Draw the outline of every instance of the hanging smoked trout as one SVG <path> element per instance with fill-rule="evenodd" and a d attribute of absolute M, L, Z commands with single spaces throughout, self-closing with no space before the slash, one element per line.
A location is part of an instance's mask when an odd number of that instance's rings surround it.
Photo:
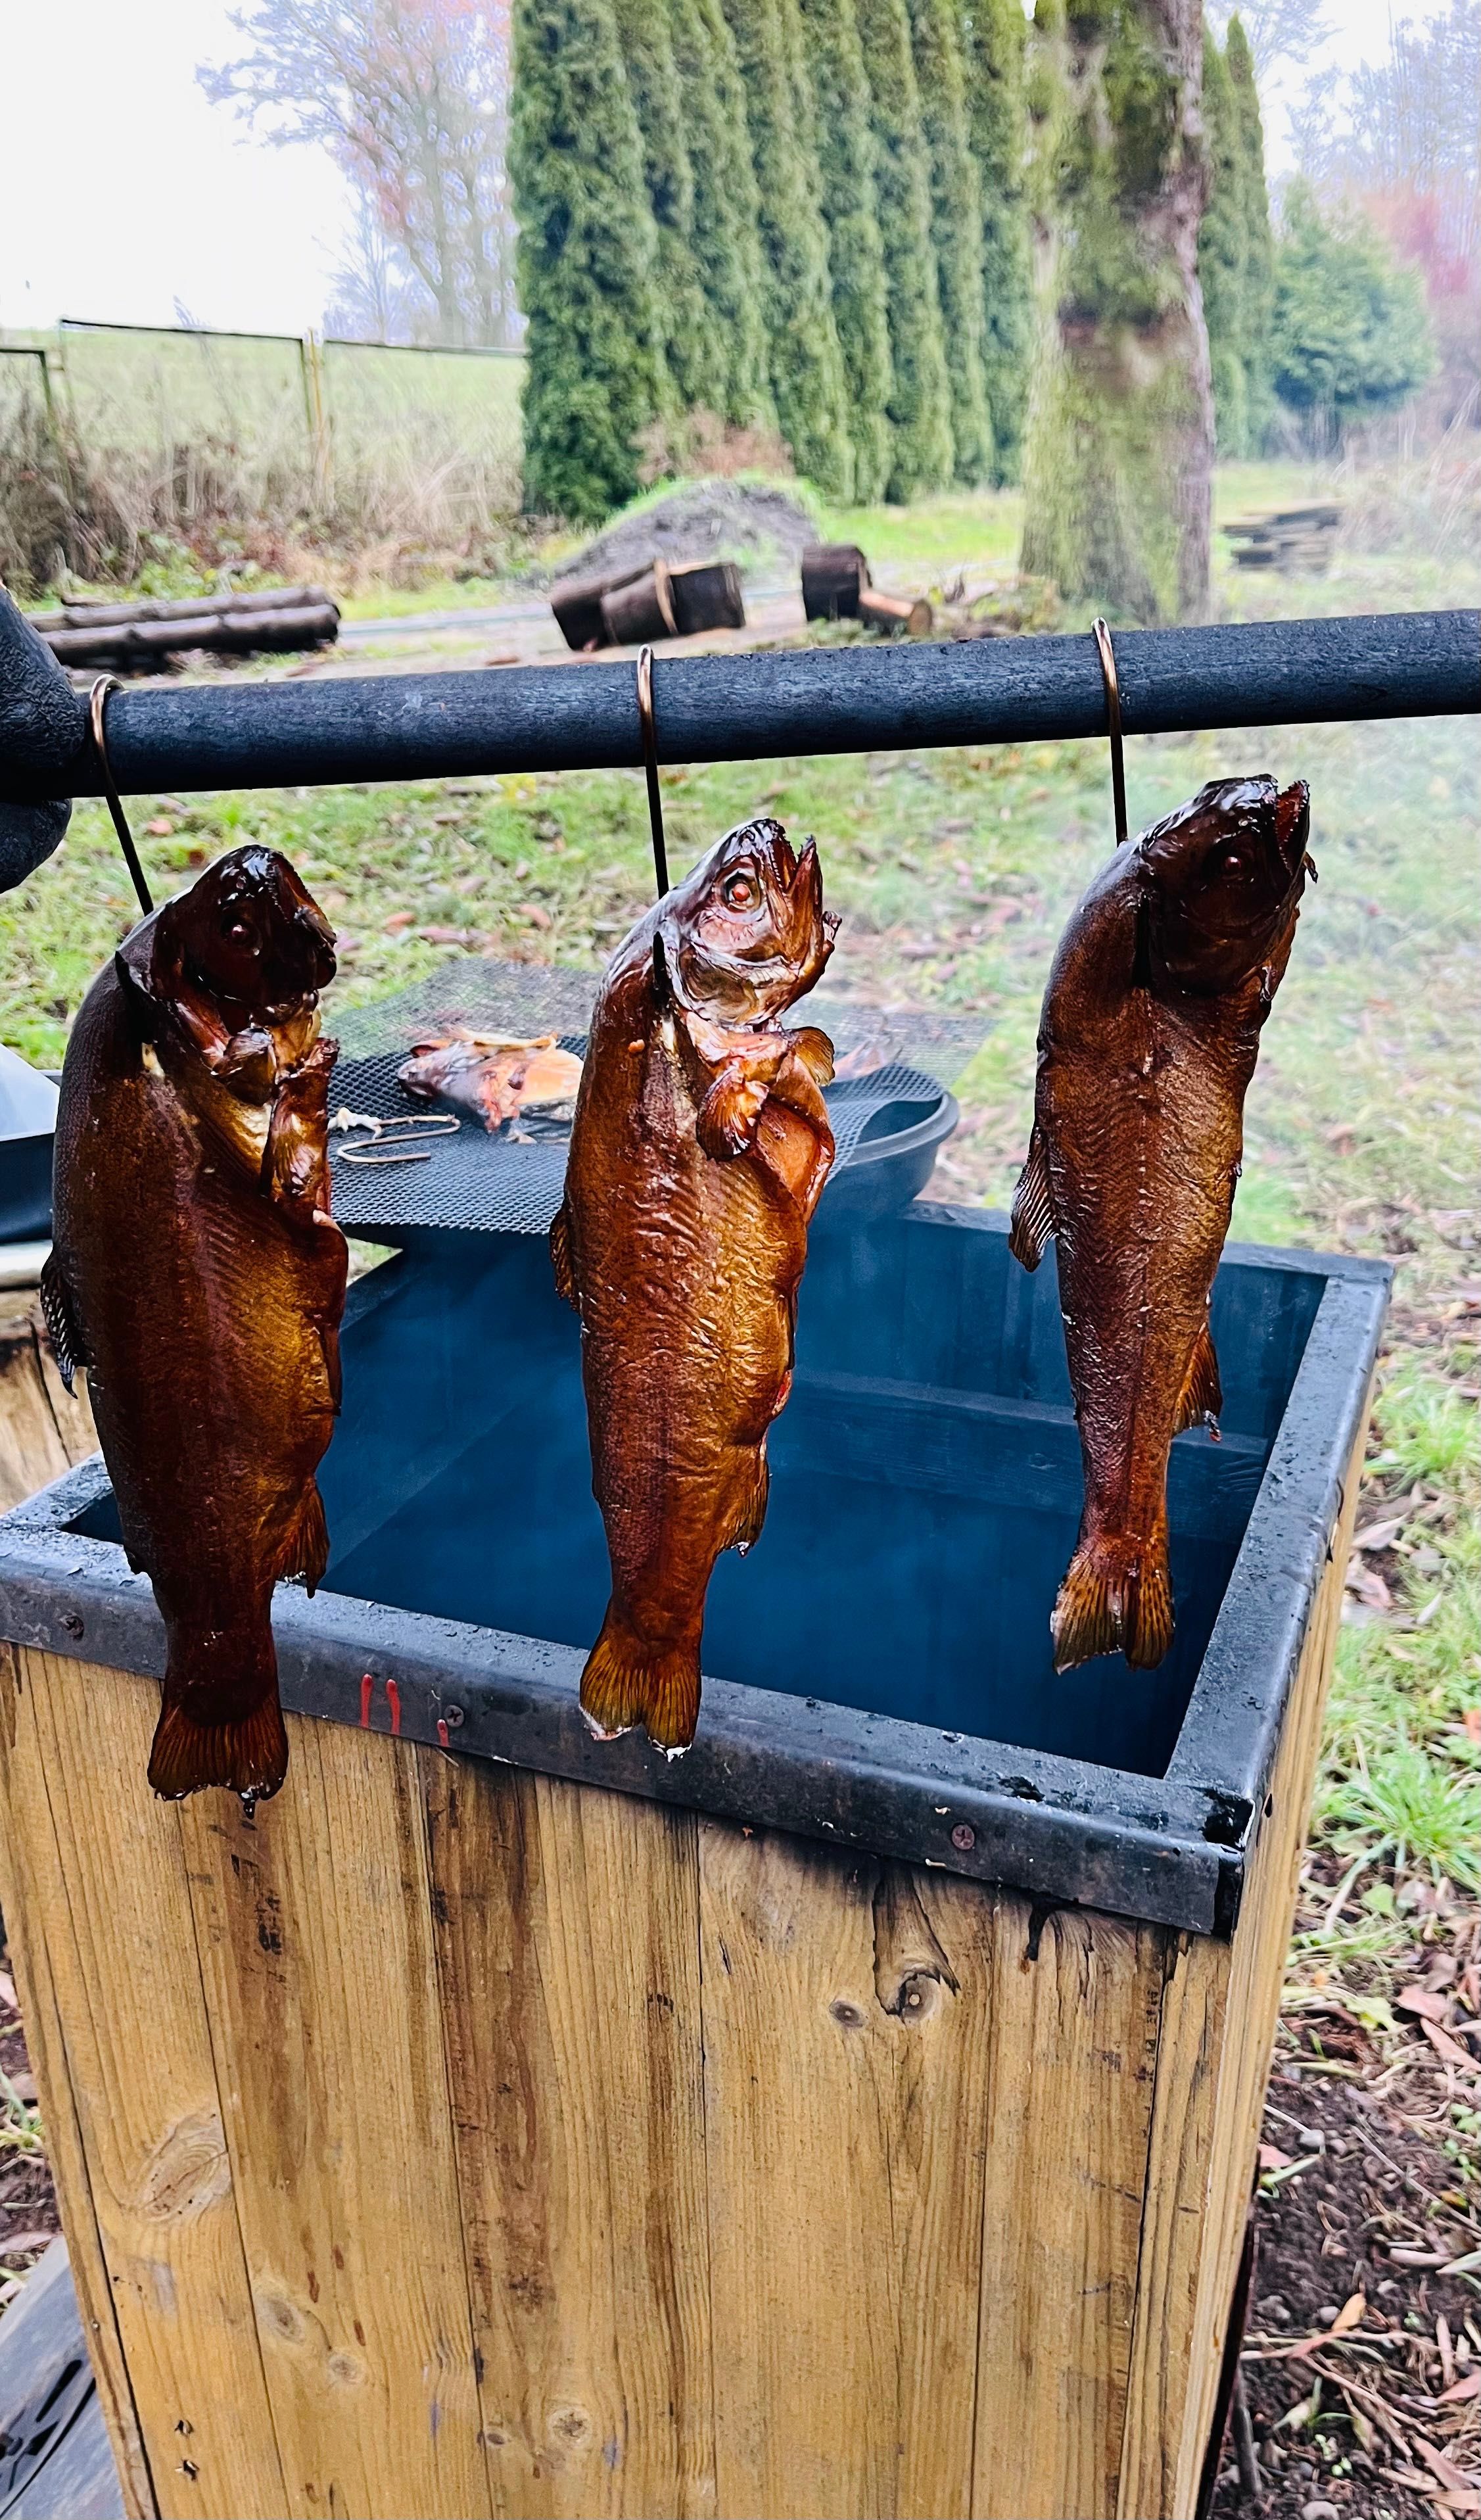
<path fill-rule="evenodd" d="M 1174 1630 L 1166 1506 L 1167 1460 L 1174 1435 L 1202 1421 L 1215 1428 L 1222 1398 L 1209 1326 L 1209 1301 L 1241 1164 L 1243 1105 L 1264 1023 L 1289 957 L 1307 870 L 1308 789 L 1261 777 L 1213 783 L 1108 861 L 1085 893 L 1060 940 L 1041 1016 L 1034 1131 L 1014 1203 L 1010 1248 L 1031 1271 L 1053 1234 L 1084 1469 L 1085 1503 L 1078 1543 L 1051 1620 L 1057 1670 L 1120 1647 L 1134 1666 L 1153 1667 L 1166 1654 Z"/>
<path fill-rule="evenodd" d="M 777 1018 L 818 980 L 833 945 L 813 842 L 796 859 L 779 823 L 764 818 L 734 831 L 632 929 L 609 966 L 594 1014 L 575 1115 L 563 1205 L 552 1234 L 558 1283 L 580 1314 L 595 1492 L 604 1516 L 612 1570 L 611 1601 L 582 1679 L 581 1702 L 593 1730 L 607 1737 L 642 1724 L 656 1744 L 677 1751 L 693 1740 L 699 1701 L 701 1630 L 708 1580 L 722 1551 L 748 1549 L 760 1533 L 767 1500 L 766 1433 L 789 1393 L 797 1298 L 810 1222 L 833 1156 L 833 1141 L 821 1089 L 832 1074 L 831 1046 L 817 1029 L 785 1030 Z"/>
<path fill-rule="evenodd" d="M 334 933 L 283 855 L 250 845 L 231 852 L 133 931 L 88 992 L 67 1045 L 56 1137 L 54 1249 L 42 1286 L 48 1320 L 65 1373 L 83 1365 L 130 1563 L 149 1574 L 167 1633 L 163 1703 L 148 1772 L 157 1793 L 174 1799 L 210 1784 L 266 1797 L 281 1785 L 288 1762 L 270 1613 L 276 1579 L 323 1577 L 329 1547 L 315 1472 L 330 1441 L 339 1397 L 338 1332 L 346 1284 L 347 1247 L 329 1211 L 328 1086 L 337 1045 L 319 1036 L 318 994 L 335 975 Z"/>

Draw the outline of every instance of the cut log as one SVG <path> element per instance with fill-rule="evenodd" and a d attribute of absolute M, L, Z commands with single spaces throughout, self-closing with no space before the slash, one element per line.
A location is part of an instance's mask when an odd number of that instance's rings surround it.
<path fill-rule="evenodd" d="M 745 616 L 739 566 L 731 561 L 693 562 L 670 571 L 670 596 L 679 636 L 720 628 L 744 628 Z"/>
<path fill-rule="evenodd" d="M 310 585 L 247 591 L 230 590 L 222 594 L 175 599 L 145 599 L 114 603 L 71 602 L 54 613 L 32 616 L 33 625 L 44 635 L 55 630 L 99 628 L 136 622 L 161 622 L 198 619 L 202 616 L 247 615 L 303 609 L 338 611 L 327 591 Z"/>
<path fill-rule="evenodd" d="M 162 656 L 194 651 L 246 654 L 260 652 L 292 652 L 330 644 L 337 638 L 339 618 L 337 608 L 327 602 L 320 607 L 299 606 L 282 611 L 260 610 L 246 613 L 205 609 L 161 620 L 131 620 L 42 632 L 48 646 L 61 662 L 71 665 L 152 663 Z"/>
<path fill-rule="evenodd" d="M 577 652 L 610 644 L 610 638 L 602 613 L 602 597 L 645 575 L 649 563 L 645 562 L 557 582 L 551 593 L 552 610 L 569 648 Z"/>
<path fill-rule="evenodd" d="M 869 590 L 861 595 L 858 606 L 858 617 L 871 626 L 887 633 L 923 638 L 929 636 L 933 627 L 932 608 L 927 600 L 896 598 L 874 590 Z"/>
<path fill-rule="evenodd" d="M 603 595 L 601 608 L 609 643 L 617 645 L 638 645 L 664 640 L 677 634 L 668 566 L 659 560 L 641 576 Z"/>
<path fill-rule="evenodd" d="M 805 612 L 808 619 L 834 619 L 858 615 L 861 597 L 871 584 L 869 565 L 863 551 L 852 545 L 829 545 L 807 547 L 802 554 L 801 574 Z"/>

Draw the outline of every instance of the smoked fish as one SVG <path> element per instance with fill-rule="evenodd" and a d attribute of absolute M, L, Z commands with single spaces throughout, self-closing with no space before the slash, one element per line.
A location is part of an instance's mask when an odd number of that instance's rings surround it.
<path fill-rule="evenodd" d="M 1041 1018 L 1034 1127 L 1014 1204 L 1010 1248 L 1032 1271 L 1054 1235 L 1069 1365 L 1084 1465 L 1085 1503 L 1078 1543 L 1050 1622 L 1058 1671 L 1120 1646 L 1133 1666 L 1153 1667 L 1164 1657 L 1175 1632 L 1166 1507 L 1167 1457 L 1175 1434 L 1204 1421 L 1216 1435 L 1222 1394 L 1209 1325 L 1209 1300 L 1242 1160 L 1242 1109 L 1265 1019 L 1288 961 L 1308 869 L 1309 790 L 1263 776 L 1212 783 L 1105 864 L 1071 916 L 1052 968 Z"/>
<path fill-rule="evenodd" d="M 474 1119 L 491 1135 L 517 1121 L 523 1112 L 569 1117 L 582 1071 L 580 1058 L 561 1048 L 554 1033 L 527 1040 L 457 1030 L 447 1036 L 416 1044 L 397 1073 L 402 1088 L 412 1099 L 433 1102 Z"/>
<path fill-rule="evenodd" d="M 327 1565 L 329 1544 L 316 1476 L 339 1404 L 338 1333 L 346 1287 L 347 1246 L 329 1210 L 328 1090 L 337 1045 L 319 1034 L 318 995 L 335 974 L 334 933 L 286 858 L 265 846 L 237 848 L 135 928 L 88 991 L 68 1041 L 57 1122 L 53 1249 L 42 1296 L 64 1372 L 83 1365 L 130 1564 L 148 1573 L 166 1628 L 167 1663 L 149 1780 L 167 1799 L 218 1784 L 250 1799 L 277 1791 L 288 1763 L 270 1614 L 275 1580 L 298 1575 L 313 1589 Z"/>
<path fill-rule="evenodd" d="M 836 921 L 825 915 L 815 844 L 795 857 L 780 823 L 764 817 L 736 829 L 629 933 L 610 964 L 596 1006 L 574 1120 L 564 1197 L 551 1236 L 558 1284 L 579 1312 L 594 1478 L 611 1560 L 611 1599 L 581 1682 L 581 1703 L 593 1731 L 607 1737 L 642 1724 L 654 1743 L 676 1753 L 693 1740 L 699 1705 L 701 1630 L 709 1576 L 725 1549 L 747 1550 L 760 1534 L 768 1496 L 766 1433 L 790 1390 L 797 1297 L 810 1222 L 835 1150 L 822 1091 L 832 1072 L 831 1046 L 818 1029 L 784 1030 L 779 1015 L 815 984 L 830 954 Z"/>

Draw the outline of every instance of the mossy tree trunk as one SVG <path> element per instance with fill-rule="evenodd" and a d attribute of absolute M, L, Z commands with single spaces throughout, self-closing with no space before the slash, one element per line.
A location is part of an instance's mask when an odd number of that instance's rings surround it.
<path fill-rule="evenodd" d="M 518 295 L 527 323 L 523 393 L 524 497 L 528 511 L 597 522 L 640 489 L 641 432 L 673 407 L 656 285 L 657 242 L 645 180 L 642 144 L 609 0 L 516 0 L 513 16 L 514 87 L 510 167 L 518 224 Z"/>
<path fill-rule="evenodd" d="M 781 428 L 798 469 L 829 496 L 845 501 L 852 495 L 854 468 L 844 366 L 832 310 L 827 233 L 798 133 L 793 48 L 788 35 L 786 0 L 723 0 L 741 71 L 767 274 L 766 317 L 772 381 Z"/>
<path fill-rule="evenodd" d="M 970 141 L 978 174 L 981 202 L 984 322 L 983 370 L 994 443 L 994 478 L 1000 482 L 1018 479 L 1032 347 L 1033 322 L 1024 178 L 1025 120 L 1023 91 L 1026 27 L 1020 0 L 969 0 L 965 19 L 965 92 Z"/>
<path fill-rule="evenodd" d="M 959 0 L 909 0 L 915 64 L 931 190 L 931 220 L 946 355 L 951 386 L 956 480 L 969 485 L 990 479 L 993 466 L 992 426 L 983 372 L 983 303 L 981 196 L 978 172 L 969 144 L 963 53 L 963 22 Z"/>
<path fill-rule="evenodd" d="M 855 466 L 854 497 L 860 504 L 872 503 L 883 497 L 891 470 L 891 434 L 888 414 L 893 385 L 884 251 L 875 198 L 876 152 L 871 114 L 871 96 L 853 0 L 800 0 L 798 24 L 814 98 L 822 211 L 829 230 L 833 311 L 848 382 Z"/>
<path fill-rule="evenodd" d="M 931 226 L 931 196 L 907 0 L 855 0 L 856 19 L 871 94 L 875 156 L 875 186 L 884 257 L 892 378 L 889 405 L 890 468 L 885 496 L 900 504 L 949 483 L 954 466 L 951 396 Z"/>
<path fill-rule="evenodd" d="M 1202 618 L 1208 610 L 1213 422 L 1208 344 L 1195 258 L 1206 182 L 1201 117 L 1202 22 L 1200 0 L 1077 0 L 1067 20 L 1059 0 L 1038 0 L 1029 83 L 1036 279 L 1036 344 L 1025 455 L 1024 570 L 1054 578 L 1068 601 L 1095 599 L 1119 617 L 1148 624 Z"/>
<path fill-rule="evenodd" d="M 777 428 L 765 322 L 766 275 L 759 229 L 759 205 L 745 115 L 744 90 L 734 41 L 719 0 L 668 0 L 668 16 L 690 158 L 692 192 L 691 244 L 723 363 L 712 407 L 721 418 L 740 428 Z"/>

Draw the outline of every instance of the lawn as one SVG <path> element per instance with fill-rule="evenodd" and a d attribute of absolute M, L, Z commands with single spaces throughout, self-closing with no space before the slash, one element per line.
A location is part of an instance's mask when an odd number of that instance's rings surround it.
<path fill-rule="evenodd" d="M 1310 891 L 1252 1093 L 1235 1234 L 1391 1256 L 1399 1272 L 1360 1521 L 1370 1542 L 1355 1561 L 1292 1966 L 1285 2048 L 1309 2051 L 1335 2014 L 1384 2042 L 1417 1946 L 1470 1923 L 1481 1883 L 1481 1462 L 1477 1447 L 1481 1112 L 1481 824 L 1474 723 L 1437 720 L 1133 742 L 1127 765 L 1134 830 L 1217 774 L 1265 768 L 1310 781 L 1319 884 Z M 936 1188 L 956 1199 L 1007 1202 L 1028 1134 L 1039 998 L 1055 936 L 1112 837 L 1105 747 L 1079 743 L 705 767 L 663 774 L 671 860 L 681 867 L 731 823 L 763 804 L 821 843 L 830 903 L 845 914 L 834 976 L 863 998 L 980 1012 L 985 1041 L 960 1084 L 964 1128 L 943 1161 Z M 254 836 L 286 848 L 343 931 L 340 1005 L 402 987 L 447 955 L 449 931 L 496 954 L 598 964 L 645 902 L 649 874 L 646 803 L 638 775 L 592 775 L 138 801 L 134 819 L 156 880 L 182 879 L 222 848 Z M 104 812 L 83 806 L 58 858 L 0 907 L 0 1036 L 36 1059 L 56 1060 L 88 977 L 130 922 L 128 883 Z M 1463 557 L 1402 548 L 1345 551 L 1324 580 L 1222 583 L 1230 607 L 1330 613 L 1477 601 L 1478 569 Z M 919 511 L 830 515 L 827 526 L 903 569 L 1012 562 L 1013 499 L 935 499 Z M 1481 2205 L 1481 2121 L 1462 2093 L 1450 2102 L 1443 2139 L 1460 2194 Z M 1299 497 L 1302 475 L 1246 468 L 1221 485 L 1225 516 Z"/>

